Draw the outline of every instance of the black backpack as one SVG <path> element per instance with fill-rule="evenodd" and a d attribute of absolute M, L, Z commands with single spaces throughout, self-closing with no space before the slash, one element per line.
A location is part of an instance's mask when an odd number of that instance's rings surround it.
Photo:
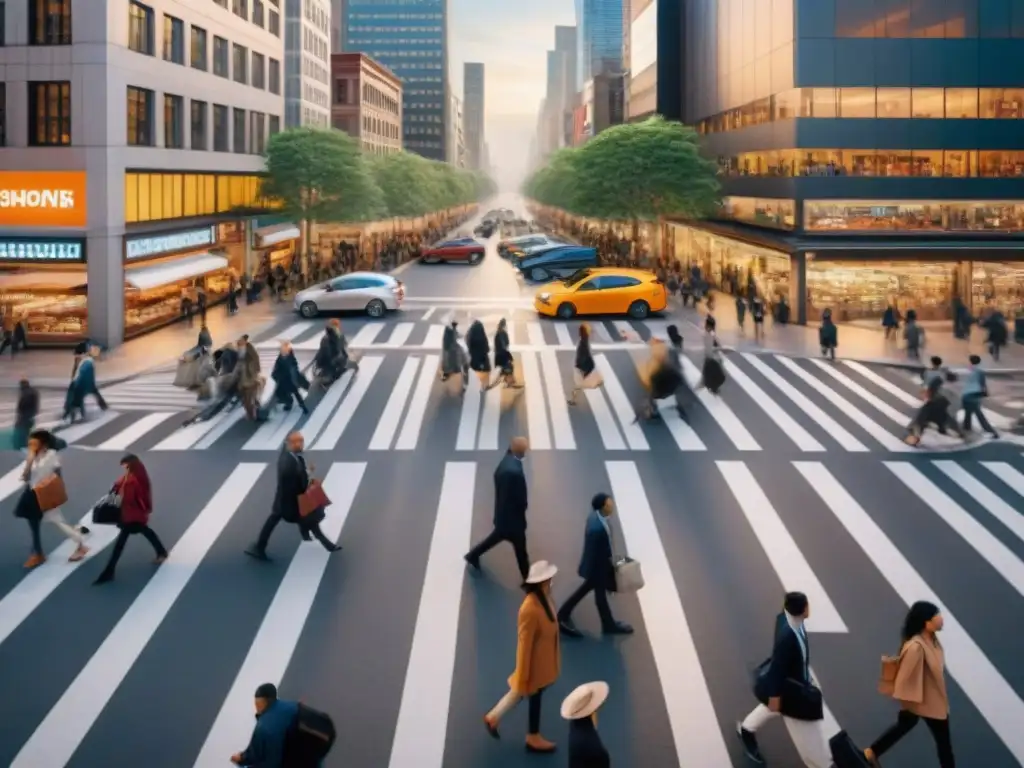
<path fill-rule="evenodd" d="M 317 768 L 331 750 L 336 738 L 336 730 L 332 719 L 328 714 L 299 703 L 297 717 L 286 743 L 284 764 L 285 768 Z"/>

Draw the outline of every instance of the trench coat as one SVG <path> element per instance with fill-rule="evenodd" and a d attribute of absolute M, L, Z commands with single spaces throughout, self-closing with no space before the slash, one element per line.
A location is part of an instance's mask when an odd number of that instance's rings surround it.
<path fill-rule="evenodd" d="M 560 675 L 560 637 L 557 619 L 553 621 L 549 619 L 539 600 L 545 598 L 529 593 L 521 605 L 518 616 L 518 635 L 516 655 L 516 669 L 508 679 L 509 689 L 523 696 L 529 696 L 554 683 Z M 552 616 L 556 616 L 556 608 L 550 604 Z"/>

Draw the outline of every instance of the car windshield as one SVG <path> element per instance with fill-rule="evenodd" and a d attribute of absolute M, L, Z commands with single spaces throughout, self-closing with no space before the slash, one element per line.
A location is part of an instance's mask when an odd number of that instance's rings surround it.
<path fill-rule="evenodd" d="M 580 269 L 568 277 L 563 280 L 563 284 L 567 287 L 571 287 L 586 279 L 593 273 L 588 269 Z"/>

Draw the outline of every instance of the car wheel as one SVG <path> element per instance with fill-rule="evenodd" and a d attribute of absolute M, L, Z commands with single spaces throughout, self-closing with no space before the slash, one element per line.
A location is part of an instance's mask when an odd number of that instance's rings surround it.
<path fill-rule="evenodd" d="M 367 305 L 365 309 L 367 315 L 372 318 L 379 318 L 383 317 L 386 311 L 385 303 L 378 299 L 372 299 Z"/>
<path fill-rule="evenodd" d="M 575 316 L 576 312 L 576 309 L 573 304 L 567 302 L 560 305 L 557 310 L 557 316 L 565 321 Z"/>
<path fill-rule="evenodd" d="M 550 279 L 550 274 L 545 268 L 536 267 L 531 270 L 530 275 L 531 279 L 538 282 L 546 281 Z"/>
<path fill-rule="evenodd" d="M 472 252 L 469 257 L 469 263 L 471 266 L 475 266 L 479 264 L 482 260 L 484 255 L 482 252 Z"/>
<path fill-rule="evenodd" d="M 650 306 L 644 301 L 640 300 L 634 302 L 629 306 L 628 311 L 629 316 L 635 319 L 641 320 L 646 318 L 650 313 Z"/>
<path fill-rule="evenodd" d="M 431 258 L 425 257 L 421 259 L 421 263 L 429 265 L 436 264 L 440 263 L 441 260 L 437 258 Z"/>
<path fill-rule="evenodd" d="M 302 317 L 309 319 L 317 317 L 319 314 L 319 310 L 316 304 L 311 301 L 305 301 L 300 306 L 299 310 Z"/>

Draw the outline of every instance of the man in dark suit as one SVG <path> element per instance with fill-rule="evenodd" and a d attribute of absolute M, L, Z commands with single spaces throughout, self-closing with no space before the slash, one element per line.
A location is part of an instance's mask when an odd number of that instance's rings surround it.
<path fill-rule="evenodd" d="M 319 526 L 325 515 L 324 510 L 317 510 L 304 517 L 300 514 L 299 497 L 310 487 L 310 474 L 303 454 L 304 438 L 300 431 L 293 431 L 286 438 L 285 448 L 279 456 L 277 467 L 277 485 L 271 512 L 264 524 L 255 543 L 245 550 L 246 554 L 258 560 L 269 561 L 266 550 L 271 534 L 281 521 L 299 525 L 301 537 L 307 541 L 314 537 L 330 552 L 340 551 L 341 547 L 325 537 Z"/>
<path fill-rule="evenodd" d="M 771 658 L 759 668 L 754 685 L 754 694 L 760 703 L 739 725 L 737 731 L 748 758 L 759 764 L 764 762 L 757 743 L 756 733 L 761 726 L 780 715 L 784 717 L 797 750 L 810 768 L 828 768 L 832 763 L 827 737 L 823 728 L 823 707 L 820 690 L 810 668 L 809 642 L 804 623 L 810 615 L 809 601 L 804 593 L 790 592 L 785 595 L 783 612 L 776 618 L 775 637 Z"/>
<path fill-rule="evenodd" d="M 525 579 L 529 571 L 530 562 L 526 547 L 526 513 L 528 505 L 526 480 L 522 462 L 529 447 L 526 437 L 516 437 L 511 441 L 509 449 L 494 472 L 495 506 L 492 532 L 468 552 L 463 559 L 475 569 L 480 569 L 480 557 L 501 542 L 507 542 L 512 545 L 520 573 Z"/>
<path fill-rule="evenodd" d="M 633 634 L 633 628 L 626 623 L 615 621 L 610 610 L 607 593 L 616 591 L 616 579 L 610 522 L 615 507 L 612 497 L 604 493 L 597 493 L 591 501 L 592 513 L 588 515 L 585 527 L 583 551 L 577 573 L 584 581 L 569 597 L 557 613 L 561 633 L 574 637 L 583 637 L 571 619 L 572 611 L 587 594 L 593 591 L 603 632 L 607 634 Z"/>

